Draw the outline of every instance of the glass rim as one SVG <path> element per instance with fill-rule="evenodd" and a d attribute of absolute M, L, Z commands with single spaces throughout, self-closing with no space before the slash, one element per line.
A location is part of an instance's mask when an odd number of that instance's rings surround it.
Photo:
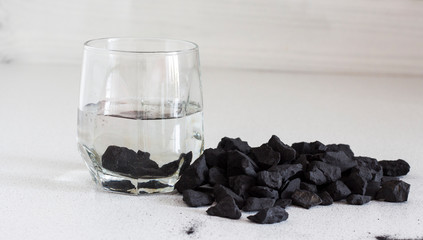
<path fill-rule="evenodd" d="M 106 37 L 102 38 L 98 38 L 87 40 L 84 44 L 84 48 L 88 50 L 92 50 L 103 51 L 113 53 L 124 53 L 145 54 L 177 54 L 186 53 L 194 51 L 198 51 L 198 45 L 195 43 L 190 41 L 177 39 L 165 38 L 148 38 L 126 37 Z M 131 50 L 113 49 L 109 49 L 105 47 L 93 46 L 91 44 L 102 41 L 109 41 L 111 40 L 130 40 L 145 41 L 168 42 L 174 42 L 186 44 L 191 45 L 191 47 L 181 48 L 183 47 L 173 50 Z"/>

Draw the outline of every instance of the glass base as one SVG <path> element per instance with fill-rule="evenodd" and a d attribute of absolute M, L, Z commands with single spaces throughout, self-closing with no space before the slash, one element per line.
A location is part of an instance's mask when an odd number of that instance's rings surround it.
<path fill-rule="evenodd" d="M 95 152 L 79 144 L 78 143 L 79 151 L 87 166 L 94 182 L 100 187 L 105 190 L 108 191 L 133 195 L 147 194 L 152 193 L 169 193 L 174 191 L 174 186 L 179 179 L 180 165 L 179 168 L 174 174 L 170 176 L 154 178 L 155 177 L 141 178 L 134 178 L 116 173 L 103 168 L 98 164 L 99 156 Z"/>

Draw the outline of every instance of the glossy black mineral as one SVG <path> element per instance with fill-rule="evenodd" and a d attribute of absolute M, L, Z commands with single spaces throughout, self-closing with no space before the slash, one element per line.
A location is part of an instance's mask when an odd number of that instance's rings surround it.
<path fill-rule="evenodd" d="M 391 161 L 387 160 L 379 161 L 379 163 L 382 167 L 384 176 L 400 176 L 405 175 L 409 172 L 410 168 L 410 165 L 405 161 L 401 159 L 397 159 L 399 160 Z"/>
<path fill-rule="evenodd" d="M 201 192 L 190 189 L 188 189 L 183 192 L 183 200 L 188 206 L 193 207 L 207 206 L 212 204 L 214 201 L 213 197 L 206 193 Z"/>
<path fill-rule="evenodd" d="M 234 199 L 229 196 L 227 196 L 221 200 L 214 206 L 210 208 L 206 211 L 208 215 L 223 217 L 223 218 L 238 219 L 241 217 L 241 213 L 238 207 L 235 203 Z"/>
<path fill-rule="evenodd" d="M 274 207 L 273 207 L 260 210 L 258 213 L 252 216 L 248 216 L 247 218 L 252 221 L 261 224 L 271 224 L 281 222 L 287 220 L 289 215 L 288 214 L 284 209 L 278 206 Z"/>

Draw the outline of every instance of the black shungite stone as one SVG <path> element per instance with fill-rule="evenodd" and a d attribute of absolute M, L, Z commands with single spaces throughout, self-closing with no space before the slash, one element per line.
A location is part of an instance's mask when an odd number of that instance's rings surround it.
<path fill-rule="evenodd" d="M 314 184 L 303 182 L 301 182 L 300 185 L 300 189 L 305 190 L 312 192 L 317 193 L 317 186 Z"/>
<path fill-rule="evenodd" d="M 168 176 L 175 174 L 175 173 L 178 169 L 180 164 L 181 164 L 181 161 L 183 161 L 180 170 L 179 175 L 183 175 L 182 174 L 189 166 L 191 162 L 192 158 L 192 152 L 190 152 L 186 154 L 181 154 L 181 155 L 178 160 L 173 161 L 169 163 L 163 165 L 160 169 L 163 173 L 163 175 Z"/>
<path fill-rule="evenodd" d="M 142 166 L 146 168 L 159 168 L 157 163 L 154 161 L 150 159 L 150 153 L 141 151 L 142 150 L 138 150 L 137 155 L 139 162 L 141 162 Z"/>
<path fill-rule="evenodd" d="M 400 159 L 393 161 L 387 160 L 379 161 L 379 163 L 382 167 L 384 176 L 399 176 L 406 175 L 409 171 L 410 169 L 410 165 L 405 161 L 401 159 Z"/>
<path fill-rule="evenodd" d="M 205 160 L 204 155 L 201 155 L 198 159 L 193 162 L 193 164 L 188 167 L 175 185 L 175 188 L 181 193 L 185 190 L 189 189 L 193 189 L 203 184 L 205 181 L 208 175 L 208 169 Z"/>
<path fill-rule="evenodd" d="M 381 186 L 381 182 L 375 181 L 369 181 L 367 184 L 365 195 L 368 196 L 369 196 L 373 199 L 375 198 L 378 191 L 380 190 Z"/>
<path fill-rule="evenodd" d="M 348 196 L 346 200 L 348 204 L 355 205 L 362 205 L 367 203 L 370 202 L 371 198 L 370 196 L 361 195 L 357 194 L 352 194 Z"/>
<path fill-rule="evenodd" d="M 381 178 L 381 183 L 394 180 L 401 180 L 397 177 L 395 177 L 385 176 Z"/>
<path fill-rule="evenodd" d="M 349 195 L 351 194 L 351 192 L 349 188 L 341 181 L 337 181 L 328 185 L 325 190 L 328 192 L 334 201 L 338 201 L 344 199 Z"/>
<path fill-rule="evenodd" d="M 354 159 L 357 163 L 357 166 L 362 167 L 364 167 L 370 170 L 372 175 L 372 179 L 371 180 L 377 181 L 381 181 L 381 179 L 383 176 L 383 172 L 382 167 L 381 167 L 376 159 L 367 157 L 359 156 L 358 157 L 354 157 Z"/>
<path fill-rule="evenodd" d="M 330 152 L 334 152 L 343 151 L 349 158 L 353 158 L 354 156 L 354 154 L 349 145 L 345 144 L 328 144 L 330 145 L 326 145 L 327 149 L 326 151 Z"/>
<path fill-rule="evenodd" d="M 366 191 L 367 187 L 367 180 L 357 172 L 351 172 L 349 176 L 343 180 L 343 181 L 351 191 L 351 193 L 355 194 L 364 195 Z"/>
<path fill-rule="evenodd" d="M 244 199 L 240 196 L 233 192 L 232 190 L 221 185 L 216 185 L 213 189 L 214 196 L 216 200 L 216 202 L 219 202 L 225 198 L 225 197 L 230 196 L 235 202 L 239 208 L 243 208 L 242 207 L 244 204 Z"/>
<path fill-rule="evenodd" d="M 329 193 L 325 191 L 317 193 L 320 198 L 321 198 L 322 202 L 319 204 L 325 206 L 333 204 L 333 200 Z"/>
<path fill-rule="evenodd" d="M 342 172 L 348 170 L 357 165 L 357 163 L 354 159 L 349 157 L 346 153 L 342 151 L 337 151 L 339 152 L 327 152 L 323 155 L 322 160 L 322 161 L 334 166 L 336 166 L 340 168 Z"/>
<path fill-rule="evenodd" d="M 112 180 L 112 181 L 103 182 L 102 185 L 104 187 L 108 189 L 109 189 L 120 192 L 130 192 L 130 190 L 135 189 L 135 186 L 128 180 L 116 181 Z"/>
<path fill-rule="evenodd" d="M 214 206 L 210 208 L 206 211 L 209 215 L 232 219 L 238 219 L 241 217 L 241 213 L 238 207 L 235 203 L 234 199 L 233 199 L 229 196 L 227 196 L 221 200 Z"/>
<path fill-rule="evenodd" d="M 262 186 L 252 186 L 248 191 L 249 195 L 253 197 L 264 198 L 270 198 L 277 199 L 279 198 L 279 194 L 277 190 L 272 189 L 268 187 Z"/>
<path fill-rule="evenodd" d="M 154 180 L 151 180 L 147 182 L 142 182 L 137 184 L 137 187 L 140 188 L 157 189 L 165 188 L 167 187 L 171 187 L 170 185 L 162 183 L 158 181 Z"/>
<path fill-rule="evenodd" d="M 399 180 L 390 180 L 392 181 L 387 181 L 382 183 L 381 189 L 377 192 L 376 199 L 381 200 L 383 200 L 389 202 L 403 202 L 408 200 L 408 196 L 410 188 L 409 184 L 403 181 Z"/>
<path fill-rule="evenodd" d="M 281 193 L 280 195 L 280 199 L 284 199 L 291 198 L 291 196 L 295 190 L 299 189 L 300 187 L 301 180 L 299 178 L 295 178 L 297 179 L 290 180 L 286 187 L 284 189 Z"/>
<path fill-rule="evenodd" d="M 269 139 L 268 144 L 272 149 L 280 154 L 280 161 L 282 164 L 287 163 L 291 163 L 296 157 L 296 153 L 295 149 L 283 143 L 276 135 L 271 135 L 273 136 Z"/>
<path fill-rule="evenodd" d="M 252 221 L 256 223 L 263 224 L 271 224 L 281 222 L 287 220 L 289 215 L 288 214 L 283 208 L 276 206 L 277 207 L 273 207 L 260 210 L 258 213 L 252 216 L 248 216 L 247 218 Z"/>
<path fill-rule="evenodd" d="M 121 147 L 110 145 L 106 150 L 102 156 L 102 166 L 106 169 L 112 171 L 131 175 L 134 171 L 133 163 L 137 163 L 138 159 L 136 152 L 125 147 Z"/>
<path fill-rule="evenodd" d="M 245 175 L 239 175 L 237 176 L 229 177 L 229 185 L 232 190 L 238 195 L 244 198 L 248 197 L 248 192 L 247 192 L 251 187 L 256 185 L 256 179 L 253 177 Z"/>
<path fill-rule="evenodd" d="M 257 184 L 259 185 L 266 186 L 270 188 L 276 189 L 280 189 L 282 185 L 283 181 L 282 175 L 277 172 L 262 171 L 257 173 Z"/>
<path fill-rule="evenodd" d="M 299 155 L 298 156 L 295 160 L 290 163 L 295 164 L 301 164 L 303 168 L 303 169 L 307 169 L 307 167 L 309 163 L 308 158 L 307 160 L 307 155 L 303 154 Z"/>
<path fill-rule="evenodd" d="M 249 153 L 251 148 L 246 141 L 243 141 L 239 138 L 233 138 L 226 137 L 222 138 L 217 147 L 226 151 L 235 150 L 237 150 L 243 153 L 247 154 Z"/>
<path fill-rule="evenodd" d="M 297 189 L 291 196 L 293 204 L 308 209 L 314 206 L 318 205 L 323 202 L 322 201 L 320 197 L 315 193 L 304 190 Z"/>
<path fill-rule="evenodd" d="M 278 172 L 282 178 L 282 181 L 286 181 L 300 172 L 303 171 L 303 167 L 302 164 L 281 164 L 283 165 L 278 165 L 271 168 L 267 171 L 274 172 Z"/>
<path fill-rule="evenodd" d="M 341 170 L 339 167 L 328 164 L 324 162 L 316 161 L 314 161 L 309 163 L 308 169 L 309 170 L 305 172 L 305 178 L 311 182 L 317 185 L 320 185 L 328 183 L 333 182 L 341 178 Z"/>
<path fill-rule="evenodd" d="M 351 173 L 357 174 L 366 181 L 369 181 L 373 179 L 373 174 L 371 169 L 367 167 L 361 166 L 356 166 L 351 169 Z"/>
<path fill-rule="evenodd" d="M 274 203 L 275 203 L 275 199 L 271 198 L 263 198 L 249 197 L 245 202 L 245 203 L 242 209 L 244 211 L 258 211 L 267 208 L 273 207 Z"/>
<path fill-rule="evenodd" d="M 239 151 L 235 150 L 236 151 L 228 151 L 227 154 L 227 176 L 246 175 L 254 177 L 257 175 L 256 170 L 258 168 L 254 161 L 249 157 L 245 154 Z"/>
<path fill-rule="evenodd" d="M 284 208 L 285 208 L 290 205 L 291 205 L 292 201 L 291 199 L 277 199 L 275 202 L 274 206 L 278 206 Z"/>
<path fill-rule="evenodd" d="M 217 184 L 222 184 L 220 185 L 228 186 L 228 177 L 227 179 L 225 170 L 218 167 L 213 167 L 209 169 L 208 176 L 209 184 L 213 186 Z"/>
<path fill-rule="evenodd" d="M 275 151 L 267 144 L 264 144 L 259 147 L 253 148 L 251 148 L 251 153 L 254 157 L 258 166 L 262 169 L 265 170 L 269 168 L 278 164 L 280 160 L 280 153 Z"/>
<path fill-rule="evenodd" d="M 326 151 L 326 146 L 322 143 L 318 141 L 314 141 L 316 142 L 309 142 L 311 143 L 304 142 L 300 142 L 292 144 L 292 148 L 295 149 L 296 153 L 299 154 L 314 154 L 321 153 Z"/>
<path fill-rule="evenodd" d="M 214 200 L 209 194 L 197 191 L 195 191 L 191 189 L 188 189 L 183 192 L 183 200 L 188 206 L 193 207 L 207 206 L 212 204 L 214 201 Z"/>
<path fill-rule="evenodd" d="M 218 148 L 214 149 L 212 148 L 208 148 L 210 149 L 206 149 L 203 154 L 204 154 L 206 161 L 207 165 L 209 168 L 214 167 L 219 167 L 225 169 L 226 169 L 226 151 L 222 149 Z"/>

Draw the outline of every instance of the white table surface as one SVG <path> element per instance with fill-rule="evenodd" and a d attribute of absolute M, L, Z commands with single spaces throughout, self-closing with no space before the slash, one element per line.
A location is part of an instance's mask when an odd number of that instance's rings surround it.
<path fill-rule="evenodd" d="M 363 206 L 352 206 L 340 203 L 329 206 L 320 206 L 307 210 L 296 207 L 288 207 L 289 218 L 286 222 L 270 225 L 251 224 L 244 213 L 239 221 L 209 216 L 205 213 L 206 208 L 188 208 L 177 194 L 134 196 L 107 193 L 95 187 L 76 147 L 76 113 L 79 91 L 80 66 L 42 65 L 0 65 L 1 90 L 0 97 L 0 108 L 2 112 L 0 123 L 0 239 L 373 239 L 381 234 L 399 238 L 423 238 L 423 158 L 423 83 L 422 79 L 382 76 L 293 74 L 272 72 L 255 72 L 213 69 L 203 69 L 203 78 L 205 113 L 205 147 L 214 147 L 222 136 L 240 137 L 255 146 L 267 141 L 272 134 L 277 134 L 285 143 L 320 140 L 325 143 L 349 143 L 356 154 L 374 157 L 378 159 L 405 159 L 411 164 L 411 172 L 402 179 L 411 184 L 409 201 L 404 203 L 371 202 Z M 185 232 L 192 227 L 195 232 L 189 235 Z"/>

